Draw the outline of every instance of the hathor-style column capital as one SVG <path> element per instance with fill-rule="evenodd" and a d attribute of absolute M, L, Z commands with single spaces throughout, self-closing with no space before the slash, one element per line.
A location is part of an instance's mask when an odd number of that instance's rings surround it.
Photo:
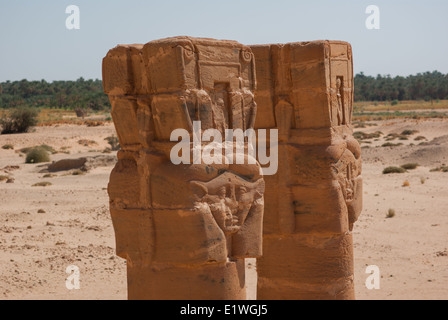
<path fill-rule="evenodd" d="M 123 45 L 110 50 L 103 62 L 104 91 L 109 95 L 112 106 L 112 115 L 122 149 L 117 156 L 119 160 L 111 175 L 109 184 L 110 208 L 116 236 L 117 254 L 127 260 L 129 299 L 228 299 L 246 299 L 244 258 L 262 256 L 262 231 L 264 182 L 259 164 L 253 159 L 242 164 L 232 164 L 223 152 L 221 163 L 194 162 L 174 164 L 171 151 L 177 142 L 172 141 L 173 132 L 186 132 L 188 139 L 186 157 L 205 150 L 206 144 L 195 145 L 192 141 L 209 129 L 213 129 L 224 137 L 227 130 L 240 129 L 244 131 L 254 128 L 256 108 L 253 91 L 256 87 L 254 57 L 250 48 L 233 41 L 178 37 L 149 42 L 145 45 Z M 245 139 L 243 150 L 248 150 L 248 144 Z M 199 122 L 199 130 L 194 130 Z"/>

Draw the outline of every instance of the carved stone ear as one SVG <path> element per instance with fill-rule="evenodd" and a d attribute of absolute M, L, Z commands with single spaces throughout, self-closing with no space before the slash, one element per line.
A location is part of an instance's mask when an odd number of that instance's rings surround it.
<path fill-rule="evenodd" d="M 258 193 L 259 193 L 262 197 L 265 191 L 265 181 L 262 179 L 260 179 L 256 182 L 255 183 L 256 189 Z"/>
<path fill-rule="evenodd" d="M 192 191 L 193 195 L 199 199 L 201 199 L 206 195 L 208 194 L 208 190 L 207 186 L 203 183 L 198 181 L 191 181 L 190 183 L 190 187 Z"/>

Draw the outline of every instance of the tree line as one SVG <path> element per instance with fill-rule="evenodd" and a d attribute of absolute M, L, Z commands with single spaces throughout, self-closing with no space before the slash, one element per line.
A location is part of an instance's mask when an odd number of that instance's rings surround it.
<path fill-rule="evenodd" d="M 0 108 L 33 107 L 43 107 L 69 109 L 89 109 L 95 111 L 110 110 L 110 105 L 107 95 L 104 94 L 101 80 L 85 80 L 81 78 L 75 81 L 60 81 L 48 82 L 44 80 L 38 81 L 29 81 L 25 80 L 0 83 Z M 448 76 L 437 71 L 421 73 L 405 77 L 399 76 L 395 77 L 379 75 L 375 77 L 365 75 L 361 73 L 355 76 L 355 101 L 378 101 L 427 100 L 425 101 L 448 99 Z"/>
<path fill-rule="evenodd" d="M 95 111 L 110 110 L 110 104 L 107 95 L 103 94 L 102 80 L 85 80 L 81 78 L 75 81 L 60 81 L 48 82 L 44 80 L 38 81 L 30 81 L 24 80 L 12 82 L 8 81 L 0 84 L 0 108 L 33 107 L 42 107 L 68 109 L 90 109 Z"/>
<path fill-rule="evenodd" d="M 367 76 L 362 73 L 355 75 L 355 101 L 388 101 L 419 100 L 423 100 L 427 101 L 436 100 L 448 99 L 448 76 L 437 71 L 431 72 L 419 73 L 416 75 L 412 75 L 405 77 L 400 76 L 392 77 L 390 75 L 384 76 L 378 75 L 377 77 Z"/>

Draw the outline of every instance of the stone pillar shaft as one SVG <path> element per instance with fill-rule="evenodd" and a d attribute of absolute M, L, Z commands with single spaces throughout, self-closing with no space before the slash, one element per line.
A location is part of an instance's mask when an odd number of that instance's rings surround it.
<path fill-rule="evenodd" d="M 251 47 L 255 55 L 258 86 L 255 97 L 259 109 L 255 128 L 277 128 L 279 132 L 279 168 L 276 175 L 264 177 L 266 182 L 263 255 L 257 262 L 259 299 L 354 299 L 353 271 L 353 248 L 351 230 L 361 211 L 362 203 L 362 188 L 360 146 L 354 138 L 351 124 L 353 100 L 353 72 L 351 47 L 347 42 L 333 41 L 317 41 L 280 45 L 260 45 Z"/>

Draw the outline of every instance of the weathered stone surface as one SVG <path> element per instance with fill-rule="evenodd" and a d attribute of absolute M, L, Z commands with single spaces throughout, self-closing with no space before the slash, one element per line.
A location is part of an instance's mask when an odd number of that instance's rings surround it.
<path fill-rule="evenodd" d="M 361 148 L 352 135 L 353 85 L 352 51 L 349 43 L 337 41 L 316 41 L 285 44 L 260 45 L 251 47 L 255 56 L 258 88 L 255 93 L 255 99 L 258 106 L 255 128 L 277 128 L 279 132 L 279 169 L 276 175 L 264 177 L 266 182 L 263 257 L 258 260 L 258 298 L 263 299 L 353 299 L 353 259 L 351 231 L 362 209 Z"/>
<path fill-rule="evenodd" d="M 258 163 L 238 165 L 173 164 L 170 159 L 170 151 L 177 142 L 170 142 L 172 131 L 179 129 L 187 129 L 192 141 L 194 121 L 202 121 L 201 133 L 208 129 L 218 129 L 223 135 L 226 129 L 240 129 L 244 131 L 255 126 L 256 107 L 253 92 L 256 86 L 254 59 L 250 48 L 233 41 L 177 37 L 150 42 L 145 45 L 118 46 L 109 52 L 103 62 L 104 91 L 109 95 L 112 106 L 112 115 L 122 150 L 118 152 L 118 162 L 111 175 L 109 186 L 110 206 L 117 241 L 117 254 L 128 260 L 128 295 L 130 299 L 245 299 L 244 258 L 262 256 L 262 237 L 264 180 L 260 174 L 261 168 Z M 193 142 L 188 147 L 192 154 Z"/>

